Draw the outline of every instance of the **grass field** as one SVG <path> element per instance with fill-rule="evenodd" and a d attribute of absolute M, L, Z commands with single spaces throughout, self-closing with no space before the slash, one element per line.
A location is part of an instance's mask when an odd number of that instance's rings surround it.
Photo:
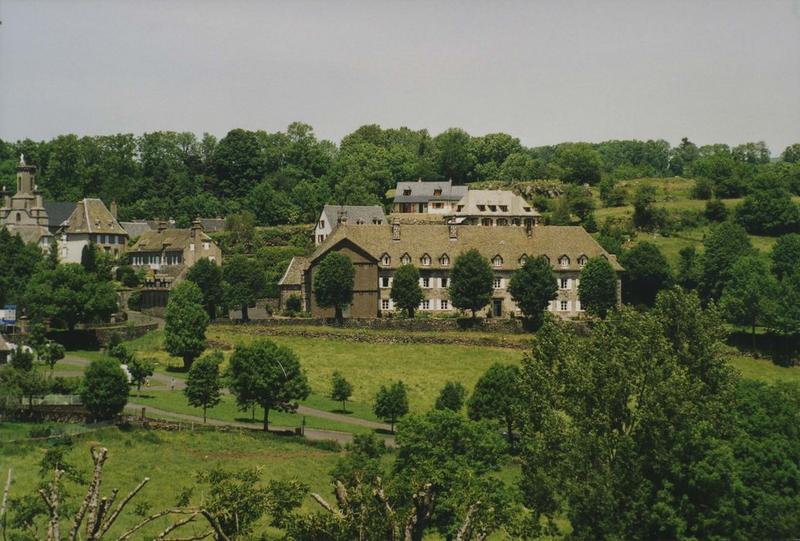
<path fill-rule="evenodd" d="M 100 444 L 110 450 L 103 480 L 103 493 L 109 495 L 112 488 L 119 488 L 121 495 L 127 494 L 144 476 L 152 479 L 127 509 L 110 533 L 113 539 L 126 529 L 142 519 L 134 513 L 137 503 L 146 502 L 151 513 L 176 505 L 176 498 L 181 489 L 191 485 L 196 472 L 221 464 L 225 469 L 259 467 L 262 481 L 298 479 L 309 485 L 311 490 L 326 495 L 330 493 L 329 474 L 340 454 L 317 447 L 295 439 L 257 433 L 219 432 L 170 432 L 137 430 L 125 431 L 115 428 L 108 428 L 78 439 L 66 454 L 67 462 L 76 466 L 88 479 L 91 463 L 89 448 Z M 14 481 L 10 497 L 19 497 L 30 493 L 38 481 L 39 462 L 50 444 L 43 442 L 4 445 L 0 438 L 0 475 L 4 481 L 8 467 L 13 468 Z M 0 434 L 29 432 L 32 425 L 2 423 Z M 168 523 L 160 520 L 149 532 L 151 538 Z M 306 511 L 318 509 L 309 496 L 303 504 Z M 67 490 L 74 494 L 78 491 L 72 482 L 67 482 Z M 192 501 L 196 502 L 202 496 L 196 488 Z M 258 528 L 263 531 L 268 524 L 264 519 Z"/>

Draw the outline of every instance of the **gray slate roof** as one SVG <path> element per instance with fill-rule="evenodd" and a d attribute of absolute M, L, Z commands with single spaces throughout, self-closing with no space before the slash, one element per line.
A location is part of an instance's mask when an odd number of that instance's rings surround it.
<path fill-rule="evenodd" d="M 388 224 L 383 208 L 377 205 L 371 206 L 337 205 L 324 205 L 322 214 L 331 226 L 335 228 L 339 221 L 339 214 L 346 216 L 346 220 L 348 224 Z"/>
<path fill-rule="evenodd" d="M 127 232 L 130 238 L 135 238 L 139 237 L 146 232 L 153 230 L 150 225 L 147 221 L 141 221 L 119 222 L 121 227 Z"/>
<path fill-rule="evenodd" d="M 456 186 L 452 185 L 452 181 L 418 181 L 416 182 L 398 182 L 395 191 L 394 203 L 419 203 L 433 200 L 442 201 L 459 201 L 467 192 L 467 186 Z M 441 195 L 434 195 L 436 190 L 441 190 Z M 406 194 L 410 189 L 410 194 Z"/>
<path fill-rule="evenodd" d="M 75 209 L 77 203 L 70 202 L 44 201 L 43 205 L 48 215 L 48 223 L 49 227 L 58 227 L 67 220 Z"/>

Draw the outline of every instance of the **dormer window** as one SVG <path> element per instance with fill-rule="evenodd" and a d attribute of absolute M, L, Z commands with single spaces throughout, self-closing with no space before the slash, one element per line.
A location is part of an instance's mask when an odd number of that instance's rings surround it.
<path fill-rule="evenodd" d="M 531 207 L 526 206 L 524 207 L 523 208 L 524 212 L 529 213 L 532 211 Z"/>
<path fill-rule="evenodd" d="M 465 205 L 457 205 L 457 212 L 461 212 L 463 210 L 464 206 Z"/>
<path fill-rule="evenodd" d="M 489 205 L 489 210 L 493 212 L 496 212 L 497 208 L 497 206 L 495 205 Z"/>
<path fill-rule="evenodd" d="M 442 190 L 439 188 L 438 188 L 434 190 L 434 196 L 438 196 L 437 197 L 442 195 Z"/>
<path fill-rule="evenodd" d="M 478 210 L 483 212 L 484 211 L 486 210 L 486 206 L 484 205 L 477 205 Z"/>
<path fill-rule="evenodd" d="M 410 264 L 411 262 L 411 257 L 408 255 L 410 254 L 405 253 L 401 258 L 401 263 L 404 265 Z"/>
<path fill-rule="evenodd" d="M 492 258 L 492 262 L 493 266 L 498 267 L 502 266 L 503 262 L 503 258 L 499 255 L 497 255 Z"/>
<path fill-rule="evenodd" d="M 528 255 L 524 254 L 518 259 L 520 266 L 525 265 L 528 259 Z"/>
<path fill-rule="evenodd" d="M 586 264 L 588 262 L 588 258 L 584 255 L 581 255 L 578 259 L 578 264 L 580 268 L 583 268 Z"/>
<path fill-rule="evenodd" d="M 388 253 L 384 253 L 381 258 L 381 264 L 384 266 L 389 266 L 391 262 L 391 258 Z"/>
<path fill-rule="evenodd" d="M 507 212 L 508 210 L 508 206 L 506 205 L 500 205 L 500 208 L 502 212 Z"/>
<path fill-rule="evenodd" d="M 430 266 L 431 262 L 431 258 L 428 254 L 424 254 L 421 258 L 421 264 L 424 266 Z"/>
<path fill-rule="evenodd" d="M 407 188 L 403 190 L 403 195 L 408 196 L 412 195 L 411 194 L 411 189 L 409 188 Z"/>
<path fill-rule="evenodd" d="M 562 255 L 559 259 L 559 265 L 562 267 L 568 267 L 570 263 L 570 260 L 568 256 L 564 255 Z"/>
<path fill-rule="evenodd" d="M 363 225 L 365 223 L 363 219 L 360 218 L 356 220 L 356 224 L 359 225 Z"/>
<path fill-rule="evenodd" d="M 450 261 L 448 256 L 447 254 L 443 254 L 440 259 L 440 264 L 443 266 L 449 266 Z"/>

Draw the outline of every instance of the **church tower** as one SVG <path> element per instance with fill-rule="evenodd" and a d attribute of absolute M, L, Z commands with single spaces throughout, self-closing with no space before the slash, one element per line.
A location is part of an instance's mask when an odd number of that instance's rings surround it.
<path fill-rule="evenodd" d="M 17 190 L 13 196 L 4 196 L 3 205 L 0 209 L 0 226 L 6 227 L 10 232 L 19 234 L 26 242 L 34 242 L 44 246 L 48 245 L 52 237 L 48 229 L 48 215 L 43 203 L 41 192 L 36 188 L 35 179 L 36 167 L 25 163 L 24 155 L 21 155 L 17 170 Z"/>

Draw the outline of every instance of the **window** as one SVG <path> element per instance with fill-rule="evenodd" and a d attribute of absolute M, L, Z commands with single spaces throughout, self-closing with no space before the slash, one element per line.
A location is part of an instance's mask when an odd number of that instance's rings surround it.
<path fill-rule="evenodd" d="M 527 206 L 526 206 L 524 207 L 523 208 L 524 212 L 528 213 L 532 211 L 531 207 Z"/>
<path fill-rule="evenodd" d="M 568 309 L 568 301 L 564 300 L 560 301 L 560 307 L 561 311 L 567 311 Z"/>
<path fill-rule="evenodd" d="M 578 264 L 580 268 L 582 268 L 586 265 L 588 258 L 584 255 L 583 255 L 578 258 Z"/>
<path fill-rule="evenodd" d="M 500 208 L 502 212 L 507 212 L 508 210 L 508 206 L 506 205 L 500 205 Z"/>
<path fill-rule="evenodd" d="M 508 224 L 508 220 L 505 218 L 498 218 L 497 221 L 497 225 L 500 226 L 507 226 Z"/>
<path fill-rule="evenodd" d="M 210 243 L 208 242 L 203 242 L 203 249 L 205 250 L 209 250 L 210 248 Z"/>
<path fill-rule="evenodd" d="M 559 259 L 559 263 L 561 267 L 568 267 L 570 263 L 569 257 L 565 256 L 567 255 L 562 255 Z"/>
<path fill-rule="evenodd" d="M 439 202 L 436 202 L 432 203 L 432 208 L 438 209 L 442 209 L 443 207 L 443 203 Z"/>
<path fill-rule="evenodd" d="M 439 188 L 438 188 L 434 190 L 434 196 L 441 196 L 442 194 L 442 190 Z"/>
<path fill-rule="evenodd" d="M 324 228 L 325 226 L 325 222 L 324 220 L 320 220 L 319 223 L 319 228 Z"/>
<path fill-rule="evenodd" d="M 442 288 L 447 288 L 448 286 L 449 279 L 448 277 L 444 277 L 440 279 Z"/>
<path fill-rule="evenodd" d="M 425 288 L 430 288 L 430 278 L 428 277 L 424 277 L 422 278 L 421 279 L 422 287 Z"/>
<path fill-rule="evenodd" d="M 216 261 L 215 256 L 211 255 L 213 256 L 209 256 L 209 261 L 214 262 Z"/>
<path fill-rule="evenodd" d="M 583 311 L 581 304 L 579 300 L 576 300 L 576 304 L 575 304 L 577 312 L 578 311 Z"/>
<path fill-rule="evenodd" d="M 420 304 L 420 309 L 423 310 L 429 310 L 430 308 L 430 300 L 428 299 L 424 299 Z"/>
<path fill-rule="evenodd" d="M 389 288 L 390 286 L 390 278 L 386 276 L 382 276 L 380 279 L 381 288 Z"/>
<path fill-rule="evenodd" d="M 442 310 L 446 310 L 449 309 L 449 304 L 448 300 L 444 299 L 440 301 L 440 306 Z"/>
<path fill-rule="evenodd" d="M 464 205 L 457 205 L 457 212 L 461 212 L 463 209 Z"/>
<path fill-rule="evenodd" d="M 492 212 L 496 212 L 497 208 L 497 206 L 495 205 L 489 205 L 489 210 Z"/>
<path fill-rule="evenodd" d="M 18 211 L 16 214 L 16 221 L 19 222 L 21 221 L 21 215 Z"/>
<path fill-rule="evenodd" d="M 519 259 L 519 263 L 521 266 L 526 264 L 528 258 L 526 254 L 523 254 Z"/>
<path fill-rule="evenodd" d="M 502 286 L 502 279 L 500 278 L 494 278 L 493 284 L 493 288 L 496 289 L 500 289 Z"/>
<path fill-rule="evenodd" d="M 405 188 L 403 192 L 403 195 L 408 196 L 412 195 L 411 194 L 411 189 L 409 188 Z"/>
<path fill-rule="evenodd" d="M 431 259 L 429 255 L 428 254 L 424 254 L 421 258 L 421 264 L 424 266 L 430 266 L 431 262 Z"/>
<path fill-rule="evenodd" d="M 362 218 L 360 218 L 356 220 L 356 224 L 359 225 L 364 225 L 365 222 L 364 221 Z"/>
<path fill-rule="evenodd" d="M 195 245 L 194 243 L 190 243 L 189 248 L 191 252 L 194 252 L 195 250 Z"/>
<path fill-rule="evenodd" d="M 381 258 L 381 264 L 385 266 L 389 266 L 391 262 L 391 257 L 387 254 L 383 254 Z"/>
<path fill-rule="evenodd" d="M 486 206 L 484 205 L 477 205 L 478 210 L 482 212 L 486 210 Z"/>
<path fill-rule="evenodd" d="M 511 222 L 513 226 L 520 226 L 521 224 L 520 219 L 518 218 L 513 218 Z"/>
<path fill-rule="evenodd" d="M 486 226 L 492 226 L 492 224 L 493 222 L 491 218 L 483 218 L 481 221 L 481 225 Z"/>
<path fill-rule="evenodd" d="M 440 264 L 443 266 L 449 266 L 449 257 L 445 254 L 443 254 L 440 259 Z"/>
<path fill-rule="evenodd" d="M 390 301 L 387 299 L 382 299 L 381 302 L 381 308 L 384 310 L 389 310 L 390 308 Z"/>
<path fill-rule="evenodd" d="M 560 288 L 563 289 L 568 289 L 569 287 L 569 280 L 565 278 L 561 278 L 560 281 Z"/>
<path fill-rule="evenodd" d="M 492 259 L 492 262 L 493 266 L 498 267 L 502 266 L 503 262 L 503 260 L 501 256 L 497 255 Z"/>
<path fill-rule="evenodd" d="M 401 257 L 401 263 L 405 265 L 408 264 L 410 264 L 411 260 L 410 256 L 406 253 Z"/>

